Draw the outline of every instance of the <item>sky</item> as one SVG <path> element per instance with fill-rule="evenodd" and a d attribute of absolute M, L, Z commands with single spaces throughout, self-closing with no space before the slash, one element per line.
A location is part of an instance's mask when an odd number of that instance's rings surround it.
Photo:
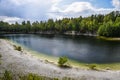
<path fill-rule="evenodd" d="M 51 18 L 55 20 L 56 19 L 61 19 L 66 17 L 68 18 L 72 17 L 76 17 L 83 16 L 83 17 L 88 16 L 92 14 L 106 14 L 112 11 L 120 10 L 120 0 L 0 0 L 0 21 L 3 21 L 11 23 L 18 21 L 19 22 L 24 20 L 39 21 L 44 20 L 42 21 L 47 20 Z"/>

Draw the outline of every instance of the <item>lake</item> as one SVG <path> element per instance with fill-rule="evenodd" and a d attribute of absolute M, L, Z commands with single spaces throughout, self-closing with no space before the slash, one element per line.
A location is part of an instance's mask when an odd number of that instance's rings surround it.
<path fill-rule="evenodd" d="M 77 62 L 94 63 L 107 63 L 120 62 L 120 41 L 108 41 L 100 39 L 95 38 L 97 37 L 81 36 L 75 36 L 57 35 L 49 35 L 31 34 L 3 34 L 5 35 L 1 35 L 0 37 L 5 38 L 12 40 L 29 48 L 35 51 L 46 54 L 52 56 L 58 57 L 63 56 L 67 56 L 69 59 L 79 61 Z"/>

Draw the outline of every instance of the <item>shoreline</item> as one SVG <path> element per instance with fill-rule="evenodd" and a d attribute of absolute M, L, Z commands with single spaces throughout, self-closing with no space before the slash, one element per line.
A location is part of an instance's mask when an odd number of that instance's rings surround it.
<path fill-rule="evenodd" d="M 111 41 L 120 41 L 120 37 L 109 37 L 99 36 L 95 36 L 99 39 L 101 39 Z"/>
<path fill-rule="evenodd" d="M 60 79 L 64 77 L 69 77 L 71 78 L 80 80 L 80 78 L 81 80 L 84 76 L 85 80 L 107 80 L 105 79 L 114 80 L 118 80 L 120 77 L 119 78 L 120 72 L 119 70 L 115 71 L 109 70 L 100 71 L 92 70 L 77 68 L 70 68 L 66 69 L 58 67 L 56 64 L 48 62 L 44 60 L 37 58 L 31 54 L 29 54 L 31 53 L 26 51 L 28 50 L 24 50 L 24 47 L 22 52 L 14 50 L 14 46 L 13 48 L 14 43 L 11 42 L 3 39 L 0 39 L 0 54 L 2 55 L 2 59 L 1 62 L 2 62 L 0 66 L 1 72 L 0 70 L 1 74 L 5 69 L 10 70 L 11 70 L 16 74 L 21 73 L 25 74 L 30 73 L 32 73 L 45 76 L 54 78 L 55 77 L 60 78 Z"/>
<path fill-rule="evenodd" d="M 116 71 L 119 70 L 120 70 L 120 66 L 119 68 L 120 64 L 119 62 L 113 63 L 89 63 L 79 62 L 74 60 L 68 59 L 69 66 L 73 67 L 74 68 L 86 69 L 89 70 L 89 66 L 94 65 L 96 65 L 97 69 L 100 70 L 107 70 L 107 69 Z M 14 44 L 20 46 L 24 49 L 25 52 L 27 52 L 33 56 L 37 58 L 45 61 L 56 65 L 57 66 L 58 65 L 57 61 L 58 62 L 59 57 L 56 57 L 42 53 L 32 50 L 28 48 L 23 45 L 20 44 L 13 41 L 12 42 L 11 44 Z M 11 40 L 10 41 L 11 43 Z"/>
<path fill-rule="evenodd" d="M 22 32 L 0 32 L 0 34 L 34 34 L 47 35 L 62 35 L 75 36 L 99 36 L 97 34 L 87 33 L 81 33 L 77 32 L 77 33 L 70 31 L 72 32 L 69 31 L 67 32 L 61 32 L 63 33 L 57 32 L 30 32 L 26 33 Z"/>
<path fill-rule="evenodd" d="M 62 33 L 51 33 L 47 32 L 49 33 L 44 32 L 46 33 L 42 32 L 44 33 L 39 32 L 33 33 L 35 32 L 25 33 L 18 32 L 14 33 L 8 32 L 9 33 L 5 32 L 0 32 L 0 34 L 34 34 L 47 35 L 60 35 L 73 36 L 83 36 L 96 37 L 97 39 L 101 39 L 109 41 L 120 41 L 120 37 L 110 37 L 100 36 L 96 34 L 86 33 L 66 33 L 68 32 Z"/>

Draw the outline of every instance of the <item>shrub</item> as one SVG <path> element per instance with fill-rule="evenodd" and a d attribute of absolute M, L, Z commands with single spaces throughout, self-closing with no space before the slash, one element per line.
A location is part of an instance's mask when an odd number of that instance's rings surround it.
<path fill-rule="evenodd" d="M 11 72 L 6 70 L 5 71 L 4 76 L 2 80 L 13 80 L 13 76 Z"/>
<path fill-rule="evenodd" d="M 21 46 L 19 46 L 13 45 L 15 50 L 22 51 L 22 50 Z"/>
<path fill-rule="evenodd" d="M 17 49 L 19 51 L 23 50 L 22 49 L 21 46 L 18 46 Z"/>
<path fill-rule="evenodd" d="M 1 64 L 1 59 L 2 55 L 0 53 L 0 66 Z"/>
<path fill-rule="evenodd" d="M 0 55 L 0 59 L 2 57 L 1 53 Z"/>
<path fill-rule="evenodd" d="M 68 60 L 67 57 L 60 57 L 58 63 L 60 67 L 65 67 L 66 66 L 65 63 L 67 63 Z"/>
<path fill-rule="evenodd" d="M 90 66 L 89 64 L 89 68 L 93 70 L 96 70 L 96 65 L 95 64 L 91 64 Z"/>

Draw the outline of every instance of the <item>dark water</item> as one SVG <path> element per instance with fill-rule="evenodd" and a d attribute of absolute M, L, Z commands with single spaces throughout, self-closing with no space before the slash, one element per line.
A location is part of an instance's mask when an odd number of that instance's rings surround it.
<path fill-rule="evenodd" d="M 66 56 L 71 59 L 74 60 L 81 62 L 92 63 L 105 63 L 120 62 L 120 41 L 107 41 L 98 39 L 94 37 L 82 36 L 75 36 L 51 35 L 41 35 L 25 34 L 9 34 L 1 36 L 12 40 L 17 42 L 23 45 L 28 47 L 29 48 L 34 50 L 48 55 L 57 56 Z"/>

